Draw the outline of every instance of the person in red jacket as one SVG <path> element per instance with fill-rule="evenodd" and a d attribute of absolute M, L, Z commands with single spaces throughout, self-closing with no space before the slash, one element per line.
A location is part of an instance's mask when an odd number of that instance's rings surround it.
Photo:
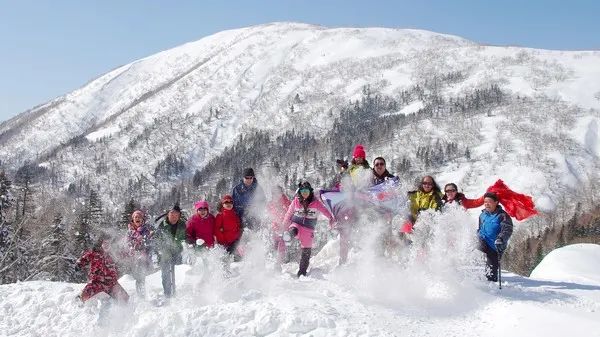
<path fill-rule="evenodd" d="M 231 195 L 224 195 L 221 201 L 221 210 L 217 215 L 215 219 L 215 236 L 218 244 L 222 245 L 230 255 L 234 255 L 234 260 L 239 260 L 240 256 L 236 255 L 236 250 L 241 234 L 241 222 L 233 207 L 233 199 Z"/>
<path fill-rule="evenodd" d="M 283 220 L 291 201 L 285 194 L 281 186 L 274 186 L 271 195 L 271 199 L 267 204 L 267 209 L 271 222 L 273 249 L 278 252 L 277 263 L 281 264 L 284 262 L 286 254 L 286 246 L 281 236 L 286 229 L 283 225 Z"/>
<path fill-rule="evenodd" d="M 456 204 L 460 205 L 466 209 L 474 208 L 478 208 L 484 204 L 484 200 L 483 196 L 479 198 L 475 199 L 470 199 L 466 198 L 464 194 L 458 192 L 457 184 L 451 183 L 447 183 L 444 188 L 444 196 L 441 198 L 445 206 L 452 204 Z"/>
<path fill-rule="evenodd" d="M 103 234 L 97 241 L 91 250 L 86 251 L 77 261 L 77 268 L 83 268 L 89 264 L 88 281 L 79 298 L 84 302 L 100 292 L 104 292 L 120 302 L 127 302 L 130 297 L 118 282 L 118 271 L 114 261 L 108 252 L 109 246 L 109 238 Z"/>
<path fill-rule="evenodd" d="M 203 246 L 210 248 L 214 246 L 215 226 L 215 218 L 209 211 L 209 205 L 207 201 L 197 201 L 194 205 L 196 212 L 188 221 L 186 225 L 186 239 L 188 243 L 196 245 L 200 238 L 203 242 Z"/>

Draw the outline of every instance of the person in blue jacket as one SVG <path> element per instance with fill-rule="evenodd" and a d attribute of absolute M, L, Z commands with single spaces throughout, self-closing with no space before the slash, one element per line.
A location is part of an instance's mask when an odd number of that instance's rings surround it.
<path fill-rule="evenodd" d="M 241 182 L 233 188 L 232 194 L 234 207 L 236 213 L 241 220 L 242 228 L 255 229 L 260 225 L 261 217 L 265 210 L 266 200 L 264 191 L 259 185 L 252 168 L 246 168 L 243 172 L 243 177 Z"/>
<path fill-rule="evenodd" d="M 479 249 L 486 254 L 486 276 L 489 281 L 497 282 L 498 278 L 499 257 L 503 253 L 512 234 L 513 228 L 512 219 L 503 209 L 499 204 L 498 196 L 492 192 L 486 192 L 484 195 L 484 208 L 479 217 L 479 226 L 478 230 L 479 242 Z"/>

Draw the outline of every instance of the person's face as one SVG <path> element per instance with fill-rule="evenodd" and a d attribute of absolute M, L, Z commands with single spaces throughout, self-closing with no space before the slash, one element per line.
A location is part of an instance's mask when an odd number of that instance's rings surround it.
<path fill-rule="evenodd" d="M 110 242 L 108 240 L 104 240 L 101 245 L 101 246 L 104 251 L 108 251 L 110 248 Z"/>
<path fill-rule="evenodd" d="M 310 189 L 306 188 L 302 188 L 301 190 L 300 188 L 300 193 L 303 199 L 307 199 L 309 197 L 310 193 Z"/>
<path fill-rule="evenodd" d="M 496 210 L 498 203 L 498 202 L 491 198 L 487 197 L 485 198 L 484 199 L 484 208 L 489 212 L 493 212 Z"/>
<path fill-rule="evenodd" d="M 138 213 L 137 213 L 133 215 L 133 224 L 137 227 L 141 226 L 143 222 L 143 217 Z"/>
<path fill-rule="evenodd" d="M 198 214 L 202 217 L 205 218 L 208 213 L 208 209 L 206 208 L 201 208 L 197 209 Z"/>
<path fill-rule="evenodd" d="M 254 177 L 252 176 L 245 176 L 243 179 L 244 184 L 247 186 L 253 185 L 252 184 L 254 180 Z"/>
<path fill-rule="evenodd" d="M 445 188 L 445 195 L 447 196 L 447 200 L 454 200 L 457 194 L 457 190 L 451 185 L 450 185 Z"/>
<path fill-rule="evenodd" d="M 173 210 L 169 211 L 167 216 L 168 218 L 168 222 L 171 224 L 176 224 L 179 220 L 181 216 L 181 213 L 177 211 Z"/>
<path fill-rule="evenodd" d="M 233 202 L 229 200 L 228 200 L 224 202 L 223 201 L 223 206 L 224 208 L 229 210 L 233 208 Z"/>
<path fill-rule="evenodd" d="M 431 192 L 433 189 L 433 182 L 432 178 L 428 177 L 424 177 L 422 181 L 422 185 L 423 191 L 427 192 Z"/>
<path fill-rule="evenodd" d="M 375 172 L 379 175 L 381 175 L 385 172 L 386 168 L 386 166 L 385 162 L 380 160 L 376 160 L 374 163 L 374 168 Z"/>
<path fill-rule="evenodd" d="M 356 157 L 355 160 L 356 163 L 359 164 L 363 164 L 364 160 L 364 158 L 358 157 Z"/>

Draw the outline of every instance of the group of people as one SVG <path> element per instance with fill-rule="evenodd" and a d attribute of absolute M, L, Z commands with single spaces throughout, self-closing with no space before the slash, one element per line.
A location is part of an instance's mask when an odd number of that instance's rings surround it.
<path fill-rule="evenodd" d="M 129 250 L 126 258 L 132 267 L 131 272 L 136 281 L 136 291 L 144 295 L 144 279 L 152 263 L 153 251 L 157 253 L 162 276 L 162 283 L 165 296 L 169 297 L 175 295 L 174 266 L 182 262 L 182 252 L 184 244 L 201 249 L 209 249 L 219 244 L 236 262 L 242 258 L 238 248 L 245 231 L 256 231 L 269 220 L 273 247 L 279 264 L 285 262 L 286 248 L 295 237 L 299 240 L 301 250 L 298 277 L 307 274 L 314 241 L 314 233 L 319 213 L 328 219 L 330 230 L 339 232 L 340 244 L 340 264 L 346 263 L 350 244 L 350 232 L 358 211 L 355 206 L 348 207 L 334 215 L 315 194 L 313 186 L 307 181 L 301 181 L 291 201 L 280 186 L 275 186 L 271 191 L 271 200 L 267 202 L 264 191 L 258 183 L 253 168 L 243 170 L 242 180 L 233 188 L 232 194 L 223 195 L 218 204 L 216 217 L 211 213 L 208 202 L 201 200 L 194 203 L 194 214 L 185 222 L 182 217 L 180 206 L 176 204 L 166 213 L 157 219 L 158 225 L 154 227 L 148 224 L 141 209 L 133 212 L 128 228 L 127 243 Z M 459 192 L 455 183 L 445 184 L 443 193 L 431 175 L 422 177 L 417 190 L 408 192 L 409 212 L 400 231 L 402 235 L 410 235 L 421 211 L 432 209 L 441 210 L 448 205 L 455 204 L 468 208 L 484 207 L 479 218 L 479 248 L 487 257 L 486 277 L 491 281 L 497 281 L 499 257 L 505 249 L 512 232 L 512 219 L 499 204 L 500 200 L 495 192 L 487 192 L 478 199 L 469 199 Z M 367 161 L 364 147 L 359 144 L 354 149 L 351 162 L 337 160 L 339 171 L 331 188 L 343 191 L 351 191 L 375 186 L 397 178 L 388 171 L 384 157 L 375 157 L 372 169 Z M 78 262 L 80 268 L 90 263 L 89 281 L 80 297 L 84 301 L 102 290 L 121 301 L 127 301 L 128 295 L 118 283 L 115 265 L 106 248 L 109 240 L 102 235 L 91 251 L 86 252 Z M 390 212 L 380 212 L 381 218 L 390 223 L 393 216 Z"/>

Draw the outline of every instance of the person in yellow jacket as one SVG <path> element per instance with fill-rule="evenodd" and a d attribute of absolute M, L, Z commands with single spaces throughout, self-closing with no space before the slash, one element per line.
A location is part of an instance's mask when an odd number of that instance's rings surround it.
<path fill-rule="evenodd" d="M 412 233 L 413 226 L 417 219 L 418 215 L 421 211 L 429 209 L 438 210 L 442 207 L 443 204 L 442 200 L 443 194 L 438 184 L 437 184 L 432 176 L 424 176 L 421 181 L 417 190 L 408 192 L 408 196 L 410 204 L 410 213 L 409 218 L 403 226 L 401 232 L 408 233 Z"/>
<path fill-rule="evenodd" d="M 361 188 L 369 186 L 370 182 L 371 174 L 371 169 L 368 162 L 366 160 L 366 154 L 363 145 L 359 144 L 355 146 L 353 153 L 353 158 L 349 167 L 347 171 L 352 181 L 354 188 Z"/>

